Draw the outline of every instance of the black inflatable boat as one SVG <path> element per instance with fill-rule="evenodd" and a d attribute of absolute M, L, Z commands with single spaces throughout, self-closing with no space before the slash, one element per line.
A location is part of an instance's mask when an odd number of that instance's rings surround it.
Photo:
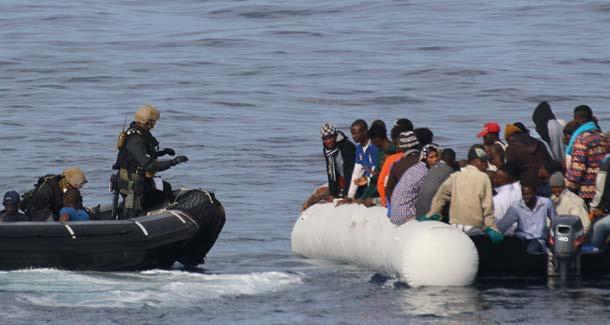
<path fill-rule="evenodd" d="M 172 267 L 176 261 L 187 267 L 193 267 L 204 262 L 205 257 L 214 244 L 225 222 L 225 215 L 223 207 L 216 199 L 213 193 L 199 190 L 180 190 L 174 192 L 172 200 L 157 210 L 140 217 L 126 220 L 110 220 L 111 207 L 94 209 L 89 222 L 32 222 L 0 223 L 0 269 L 15 269 L 40 267 L 73 270 L 90 270 L 105 271 L 136 270 Z"/>

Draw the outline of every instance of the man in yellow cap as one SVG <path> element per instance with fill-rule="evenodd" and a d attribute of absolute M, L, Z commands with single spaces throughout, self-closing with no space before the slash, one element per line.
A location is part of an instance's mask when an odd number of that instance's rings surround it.
<path fill-rule="evenodd" d="M 155 126 L 160 117 L 160 112 L 152 105 L 143 105 L 136 111 L 134 119 L 129 128 L 119 137 L 117 161 L 113 169 L 119 169 L 119 177 L 114 183 L 115 191 L 118 190 L 122 194 L 124 201 L 122 218 L 130 218 L 138 216 L 141 212 L 164 200 L 163 191 L 156 190 L 154 178 L 156 173 L 188 161 L 187 156 L 177 156 L 170 160 L 159 160 L 158 158 L 166 155 L 175 156 L 175 150 L 168 148 L 159 151 L 159 142 L 150 132 Z M 171 191 L 168 183 L 164 183 L 164 191 Z"/>
<path fill-rule="evenodd" d="M 60 175 L 48 175 L 40 178 L 29 198 L 24 193 L 24 207 L 28 213 L 31 221 L 39 221 L 58 220 L 59 215 L 59 211 L 63 206 L 63 194 L 69 189 L 80 189 L 88 182 L 83 171 L 77 167 L 70 167 L 65 169 Z"/>

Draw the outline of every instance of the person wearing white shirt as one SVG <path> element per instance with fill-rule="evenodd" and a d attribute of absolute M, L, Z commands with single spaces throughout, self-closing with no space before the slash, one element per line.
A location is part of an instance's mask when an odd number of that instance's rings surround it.
<path fill-rule="evenodd" d="M 521 188 L 520 183 L 515 180 L 516 176 L 513 164 L 509 163 L 494 173 L 492 177 L 494 188 L 496 193 L 493 198 L 495 218 L 496 222 L 497 223 L 502 220 L 505 214 L 511 206 L 518 202 L 522 199 Z M 509 234 L 512 234 L 516 228 L 516 223 L 505 232 Z"/>

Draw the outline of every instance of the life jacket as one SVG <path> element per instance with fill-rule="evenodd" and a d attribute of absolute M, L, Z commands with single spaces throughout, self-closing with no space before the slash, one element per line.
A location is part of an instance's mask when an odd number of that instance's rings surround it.
<path fill-rule="evenodd" d="M 134 159 L 130 159 L 129 153 L 127 149 L 127 145 L 132 138 L 139 137 L 143 139 L 146 146 L 146 152 L 150 157 L 152 159 L 157 159 L 159 148 L 159 143 L 155 137 L 150 132 L 138 129 L 135 122 L 132 122 L 129 128 L 119 135 L 119 140 L 117 144 L 118 150 L 116 163 L 112 168 L 116 170 L 121 169 L 126 169 L 128 173 L 133 174 L 133 173 L 141 175 L 144 174 L 144 168 L 147 166 L 140 166 Z"/>

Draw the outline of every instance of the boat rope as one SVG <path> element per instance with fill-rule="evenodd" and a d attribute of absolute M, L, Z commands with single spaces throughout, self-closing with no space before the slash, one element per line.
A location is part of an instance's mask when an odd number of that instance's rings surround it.
<path fill-rule="evenodd" d="M 180 215 L 177 211 L 168 211 L 177 218 L 184 224 L 186 223 L 186 222 Z"/>
<path fill-rule="evenodd" d="M 189 190 L 185 188 L 182 188 L 178 190 L 181 191 L 177 194 L 174 200 L 174 202 L 177 202 L 178 200 L 182 195 L 184 193 L 188 192 Z"/>
<path fill-rule="evenodd" d="M 134 221 L 134 222 L 142 231 L 145 236 L 148 236 L 149 234 L 145 227 L 138 221 Z"/>
<path fill-rule="evenodd" d="M 208 191 L 202 191 L 207 195 L 208 199 L 209 197 L 210 203 L 214 203 L 214 202 L 211 196 Z"/>
<path fill-rule="evenodd" d="M 191 218 L 188 214 L 182 211 L 178 210 L 168 210 L 171 214 L 175 216 L 179 219 L 184 223 L 186 223 L 183 218 L 186 218 L 190 220 L 196 227 L 198 229 L 200 228 L 197 222 Z"/>
<path fill-rule="evenodd" d="M 67 224 L 63 224 L 66 229 L 67 229 L 70 234 L 72 238 L 72 239 L 76 239 L 75 233 L 74 232 L 72 228 Z"/>

